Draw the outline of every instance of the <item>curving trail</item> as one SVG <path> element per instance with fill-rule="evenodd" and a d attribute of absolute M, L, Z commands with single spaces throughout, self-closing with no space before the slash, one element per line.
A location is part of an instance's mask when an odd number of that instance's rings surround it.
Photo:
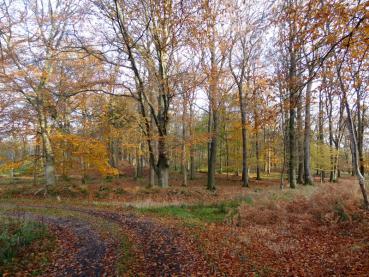
<path fill-rule="evenodd" d="M 131 214 L 125 214 L 106 212 L 89 211 L 83 210 L 88 214 L 110 220 L 119 224 L 124 230 L 132 235 L 136 246 L 139 253 L 138 258 L 141 264 L 141 273 L 146 276 L 200 276 L 216 275 L 215 269 L 209 267 L 207 261 L 199 252 L 195 243 L 177 228 L 165 226 L 153 220 L 145 218 L 140 218 Z"/>
<path fill-rule="evenodd" d="M 27 212 L 17 213 L 16 216 L 44 223 L 49 226 L 50 230 L 56 235 L 60 250 L 53 258 L 53 260 L 48 268 L 41 276 L 53 276 L 57 277 L 62 276 L 115 276 L 114 267 L 107 266 L 106 260 L 111 259 L 113 254 L 112 250 L 115 244 L 113 240 L 102 239 L 100 235 L 93 228 L 89 223 L 73 218 L 67 218 L 41 215 Z M 10 214 L 14 216 L 15 214 Z"/>
<path fill-rule="evenodd" d="M 90 224 L 77 218 L 69 218 L 46 216 L 42 215 L 42 209 L 50 208 L 81 213 L 108 221 L 119 225 L 123 232 L 129 236 L 133 244 L 134 265 L 128 271 L 130 275 L 139 276 L 213 276 L 220 275 L 214 267 L 210 267 L 206 259 L 199 251 L 195 241 L 190 238 L 177 228 L 167 226 L 152 219 L 142 218 L 132 214 L 113 212 L 97 211 L 92 209 L 65 207 L 27 206 L 31 208 L 40 208 L 40 211 L 30 213 L 26 212 L 24 216 L 47 223 L 56 234 L 71 233 L 63 239 L 61 234 L 60 243 L 63 250 L 59 258 L 51 264 L 49 270 L 42 276 L 118 276 L 115 270 L 116 266 L 111 261 L 117 262 L 114 256 L 119 245 L 117 241 L 103 239 Z M 76 249 L 75 253 L 70 253 L 70 249 Z"/>

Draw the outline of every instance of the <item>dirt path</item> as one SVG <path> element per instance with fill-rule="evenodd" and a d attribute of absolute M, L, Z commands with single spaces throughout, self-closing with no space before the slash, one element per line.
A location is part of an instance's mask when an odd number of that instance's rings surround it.
<path fill-rule="evenodd" d="M 209 267 L 207 261 L 199 251 L 195 242 L 188 237 L 177 228 L 165 226 L 150 219 L 137 217 L 131 214 L 122 214 L 118 213 L 90 211 L 84 210 L 88 214 L 110 220 L 120 224 L 125 231 L 131 234 L 135 241 L 136 246 L 136 250 L 140 252 L 139 258 L 142 265 L 142 273 L 146 276 L 192 276 L 196 275 L 201 276 L 216 275 L 216 269 Z"/>
<path fill-rule="evenodd" d="M 200 276 L 219 275 L 216 269 L 209 266 L 205 258 L 199 251 L 195 241 L 190 238 L 177 228 L 171 226 L 167 226 L 151 219 L 138 217 L 132 214 L 100 211 L 63 207 L 58 209 L 86 214 L 90 216 L 100 218 L 118 224 L 122 229 L 133 241 L 133 247 L 135 262 L 134 271 L 128 270 L 136 276 Z M 83 222 L 76 218 L 71 219 L 37 215 L 26 213 L 27 216 L 34 217 L 58 228 L 70 230 L 76 238 L 73 246 L 79 251 L 67 262 L 68 266 L 64 269 L 63 261 L 57 261 L 52 265 L 53 269 L 44 276 L 105 276 L 116 276 L 111 269 L 116 267 L 110 264 L 110 272 L 104 265 L 104 255 L 108 252 L 113 252 L 117 245 L 110 244 L 100 238 L 97 232 L 87 223 Z M 51 275 L 59 268 L 63 268 L 61 275 Z M 56 208 L 54 207 L 36 207 L 41 209 L 37 214 L 42 214 L 43 208 Z"/>
<path fill-rule="evenodd" d="M 16 213 L 11 215 L 40 222 L 47 224 L 52 232 L 56 235 L 60 251 L 56 253 L 47 271 L 43 272 L 41 276 L 89 276 L 115 276 L 114 267 L 108 265 L 108 261 L 112 259 L 114 244 L 113 240 L 102 239 L 100 235 L 95 231 L 89 223 L 73 218 L 67 218 L 41 215 L 27 212 Z"/>

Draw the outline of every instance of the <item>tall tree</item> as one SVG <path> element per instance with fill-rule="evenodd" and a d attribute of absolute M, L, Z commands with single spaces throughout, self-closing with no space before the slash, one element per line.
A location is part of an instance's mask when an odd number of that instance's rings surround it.
<path fill-rule="evenodd" d="M 176 53 L 181 45 L 180 38 L 182 31 L 186 25 L 185 19 L 190 11 L 196 8 L 189 3 L 180 6 L 178 1 L 173 0 L 157 1 L 151 0 L 126 2 L 121 0 L 112 0 L 108 1 L 93 1 L 96 7 L 101 13 L 102 19 L 110 29 L 107 35 L 104 31 L 101 35 L 103 45 L 108 44 L 117 55 L 107 55 L 103 49 L 92 49 L 83 41 L 83 47 L 89 53 L 97 56 L 105 62 L 119 66 L 124 76 L 124 69 L 128 67 L 131 73 L 127 76 L 131 79 L 122 86 L 129 93 L 124 93 L 138 101 L 142 118 L 144 119 L 143 129 L 148 144 L 150 165 L 155 173 L 160 187 L 165 187 L 169 186 L 169 160 L 167 139 L 170 107 L 175 94 L 170 76 Z M 158 138 L 156 143 L 153 139 L 156 133 Z"/>
<path fill-rule="evenodd" d="M 53 104 L 54 83 L 50 82 L 54 73 L 55 67 L 63 58 L 60 54 L 61 49 L 67 46 L 67 35 L 76 23 L 75 17 L 79 12 L 79 6 L 70 1 L 54 1 L 39 0 L 35 1 L 11 1 L 1 6 L 1 11 L 6 27 L 1 33 L 2 51 L 12 64 L 1 69 L 1 79 L 9 91 L 20 94 L 35 112 L 37 119 L 36 125 L 41 138 L 44 161 L 44 168 L 46 183 L 46 188 L 56 184 L 55 159 L 51 139 L 51 120 L 55 113 L 55 108 Z"/>

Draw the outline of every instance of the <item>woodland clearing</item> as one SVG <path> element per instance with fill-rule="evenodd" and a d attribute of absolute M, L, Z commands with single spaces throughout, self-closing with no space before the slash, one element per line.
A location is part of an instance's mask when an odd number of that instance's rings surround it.
<path fill-rule="evenodd" d="M 0 0 L 0 276 L 256 276 L 369 276 L 369 200 L 367 189 L 369 166 L 369 0 Z"/>

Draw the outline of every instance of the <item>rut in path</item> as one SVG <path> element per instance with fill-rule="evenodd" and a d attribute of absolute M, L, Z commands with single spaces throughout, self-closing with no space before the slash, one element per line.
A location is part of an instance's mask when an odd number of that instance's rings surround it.
<path fill-rule="evenodd" d="M 112 255 L 112 246 L 115 242 L 103 240 L 97 232 L 92 227 L 89 223 L 73 218 L 67 218 L 41 215 L 25 212 L 15 214 L 11 215 L 28 219 L 44 223 L 48 225 L 52 231 L 56 234 L 61 243 L 61 252 L 56 255 L 55 260 L 53 260 L 47 270 L 41 276 L 53 276 L 57 277 L 66 276 L 92 277 L 107 276 L 114 276 L 114 266 L 106 266 L 104 260 L 108 255 Z"/>
<path fill-rule="evenodd" d="M 204 256 L 199 253 L 195 241 L 193 241 L 178 229 L 165 226 L 150 219 L 140 218 L 131 214 L 121 214 L 109 212 L 104 212 L 88 211 L 84 210 L 86 213 L 116 222 L 125 230 L 134 234 L 135 239 L 135 243 L 139 245 L 144 256 L 141 262 L 143 263 L 143 273 L 147 276 L 192 276 L 197 275 L 199 276 L 218 275 L 214 267 L 210 267 Z"/>
<path fill-rule="evenodd" d="M 134 268 L 139 272 L 132 272 L 138 275 L 147 276 L 210 276 L 221 275 L 217 270 L 215 266 L 210 266 L 203 254 L 198 249 L 197 242 L 190 238 L 177 228 L 169 227 L 150 219 L 138 217 L 132 214 L 100 211 L 85 209 L 62 207 L 52 207 L 38 206 L 38 208 L 52 208 L 78 212 L 101 218 L 118 224 L 133 240 L 135 252 L 135 264 L 138 264 L 138 269 Z"/>

